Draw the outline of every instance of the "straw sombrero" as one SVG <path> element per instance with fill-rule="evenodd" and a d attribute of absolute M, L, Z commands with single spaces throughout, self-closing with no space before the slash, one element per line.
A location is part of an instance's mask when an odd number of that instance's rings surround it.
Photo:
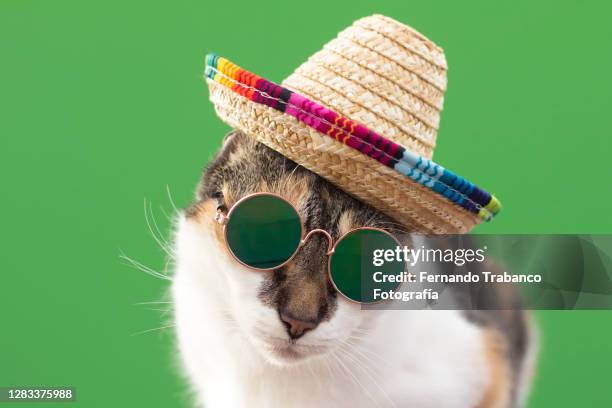
<path fill-rule="evenodd" d="M 417 232 L 438 234 L 467 232 L 480 222 L 494 217 L 501 207 L 495 197 L 472 183 L 430 160 L 433 155 L 447 81 L 446 76 L 447 67 L 443 50 L 415 30 L 388 17 L 375 15 L 358 20 L 311 57 L 279 85 L 244 70 L 226 59 L 213 54 L 207 56 L 206 76 L 212 103 L 222 120 L 326 179 L 363 201 L 380 210 Z"/>

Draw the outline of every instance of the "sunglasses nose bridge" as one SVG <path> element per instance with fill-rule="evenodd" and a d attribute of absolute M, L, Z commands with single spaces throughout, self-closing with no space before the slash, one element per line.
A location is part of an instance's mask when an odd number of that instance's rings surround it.
<path fill-rule="evenodd" d="M 328 250 L 326 251 L 326 255 L 330 256 L 333 252 L 333 239 L 330 234 L 326 231 L 322 229 L 314 229 L 310 231 L 309 231 L 300 243 L 300 246 L 303 246 L 311 236 L 317 233 L 320 233 L 326 236 L 328 240 Z"/>

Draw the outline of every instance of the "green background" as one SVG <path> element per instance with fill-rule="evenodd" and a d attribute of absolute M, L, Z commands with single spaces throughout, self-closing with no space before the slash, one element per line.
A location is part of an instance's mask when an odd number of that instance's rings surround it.
<path fill-rule="evenodd" d="M 65 1 L 0 0 L 0 166 L 1 182 L 0 385 L 76 385 L 79 401 L 71 407 L 177 407 L 190 405 L 174 356 L 171 328 L 135 334 L 169 324 L 169 315 L 159 311 L 168 305 L 134 305 L 140 302 L 163 300 L 168 284 L 127 266 L 118 258 L 121 252 L 158 270 L 164 270 L 164 254 L 149 234 L 144 215 L 144 199 L 150 202 L 161 230 L 167 235 L 172 208 L 166 189 L 167 185 L 178 207 L 188 204 L 202 167 L 210 159 L 227 129 L 214 115 L 202 77 L 205 54 L 212 50 L 272 80 L 280 80 L 354 19 L 379 11 L 412 25 L 445 48 L 449 64 L 449 86 L 435 159 L 496 193 L 506 206 L 499 218 L 476 231 L 494 233 L 612 233 L 610 163 L 612 144 L 609 108 L 612 28 L 608 21 L 612 8 L 601 1 L 359 1 L 266 2 L 262 1 Z M 543 341 L 540 367 L 530 407 L 611 406 L 609 363 L 612 357 L 612 312 L 565 312 L 538 313 Z"/>

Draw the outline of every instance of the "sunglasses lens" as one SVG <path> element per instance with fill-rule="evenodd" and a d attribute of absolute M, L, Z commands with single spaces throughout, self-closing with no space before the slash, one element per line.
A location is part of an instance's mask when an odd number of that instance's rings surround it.
<path fill-rule="evenodd" d="M 260 269 L 268 269 L 277 267 L 284 263 L 294 254 L 300 243 L 302 231 L 301 221 L 293 206 L 281 198 L 271 195 L 257 195 L 247 199 L 239 204 L 232 210 L 226 229 L 226 238 L 229 248 L 238 260 L 250 267 Z"/>
<path fill-rule="evenodd" d="M 404 263 L 400 261 L 385 262 L 379 266 L 374 265 L 374 251 L 392 250 L 394 253 L 398 243 L 394 238 L 383 231 L 371 229 L 357 229 L 347 234 L 338 242 L 330 259 L 330 275 L 333 282 L 339 292 L 351 300 L 362 303 L 372 303 L 381 300 L 376 295 L 381 291 L 385 292 L 396 289 L 399 285 L 394 282 L 387 282 L 384 276 L 397 275 L 404 271 Z"/>

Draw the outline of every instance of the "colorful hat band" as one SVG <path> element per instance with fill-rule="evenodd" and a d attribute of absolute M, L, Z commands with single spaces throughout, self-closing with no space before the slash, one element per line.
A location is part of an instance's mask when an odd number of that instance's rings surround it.
<path fill-rule="evenodd" d="M 210 53 L 206 58 L 206 76 L 254 102 L 265 105 L 292 116 L 308 126 L 376 160 L 450 200 L 487 221 L 494 217 L 501 210 L 501 205 L 497 198 L 479 187 L 430 160 L 406 149 L 402 146 L 380 135 L 363 125 L 353 121 L 297 93 L 260 77 L 237 66 L 226 59 Z"/>

